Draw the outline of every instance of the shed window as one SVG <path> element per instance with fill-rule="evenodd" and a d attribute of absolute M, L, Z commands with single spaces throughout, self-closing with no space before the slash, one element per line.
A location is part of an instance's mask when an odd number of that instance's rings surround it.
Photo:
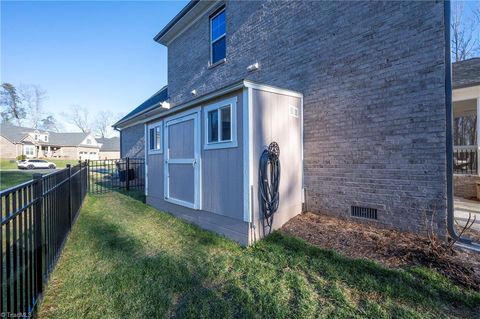
<path fill-rule="evenodd" d="M 161 153 L 162 151 L 162 122 L 159 122 L 151 124 L 148 127 L 148 137 L 149 153 Z"/>
<path fill-rule="evenodd" d="M 223 9 L 210 18 L 210 25 L 211 57 L 211 63 L 214 64 L 221 61 L 225 59 L 226 55 L 226 28 L 225 13 L 225 9 Z"/>
<path fill-rule="evenodd" d="M 234 98 L 223 101 L 205 107 L 206 142 L 205 149 L 233 147 L 237 147 L 236 126 L 236 98 Z"/>

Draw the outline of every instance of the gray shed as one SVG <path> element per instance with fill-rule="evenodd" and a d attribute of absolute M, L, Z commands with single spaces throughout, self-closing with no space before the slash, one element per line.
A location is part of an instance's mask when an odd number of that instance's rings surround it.
<path fill-rule="evenodd" d="M 281 168 L 278 208 L 274 216 L 272 229 L 279 228 L 291 218 L 302 211 L 303 185 L 302 161 L 303 155 L 302 94 L 288 90 L 246 81 L 241 81 L 212 93 L 196 98 L 189 102 L 166 110 L 158 107 L 156 113 L 145 119 L 146 191 L 147 203 L 155 207 L 232 239 L 246 246 L 269 233 L 263 218 L 261 193 L 259 187 L 259 162 L 263 152 L 271 142 L 277 142 L 280 149 L 279 159 Z"/>

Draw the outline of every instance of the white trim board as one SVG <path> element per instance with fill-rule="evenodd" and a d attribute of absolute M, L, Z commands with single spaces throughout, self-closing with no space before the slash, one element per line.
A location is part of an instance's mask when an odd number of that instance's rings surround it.
<path fill-rule="evenodd" d="M 231 98 L 225 99 L 203 107 L 203 123 L 205 128 L 204 131 L 204 150 L 220 149 L 227 148 L 233 148 L 238 146 L 237 127 L 238 123 L 237 114 L 237 96 Z M 229 106 L 230 108 L 231 132 L 230 140 L 211 142 L 208 141 L 208 123 L 209 125 L 208 116 L 208 112 L 215 110 L 220 110 L 221 108 Z M 218 113 L 218 137 L 220 140 L 221 122 L 220 117 L 220 113 Z"/>
<path fill-rule="evenodd" d="M 202 184 L 201 143 L 200 128 L 201 124 L 200 107 L 187 112 L 181 113 L 164 120 L 163 132 L 165 149 L 164 154 L 164 200 L 175 204 L 198 210 L 202 207 L 201 199 L 202 191 Z M 193 158 L 185 159 L 169 159 L 169 152 L 170 154 L 168 139 L 169 141 L 169 126 L 184 122 L 184 121 L 194 120 L 194 153 Z M 192 203 L 170 197 L 169 188 L 169 164 L 177 164 L 194 165 L 194 202 Z"/>
<path fill-rule="evenodd" d="M 289 96 L 303 98 L 303 94 L 292 90 L 284 89 L 271 85 L 258 83 L 247 80 L 240 81 L 201 96 L 192 100 L 171 108 L 167 110 L 160 107 L 153 108 L 139 114 L 135 117 L 131 119 L 131 123 L 124 125 L 117 125 L 116 128 L 121 130 L 138 124 L 147 122 L 174 114 L 185 110 L 195 106 L 201 103 L 212 99 L 241 89 L 245 87 Z M 137 116 L 142 118 L 134 120 Z"/>

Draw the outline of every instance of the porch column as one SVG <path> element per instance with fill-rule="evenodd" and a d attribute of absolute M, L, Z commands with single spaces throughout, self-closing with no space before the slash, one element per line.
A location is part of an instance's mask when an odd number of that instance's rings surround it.
<path fill-rule="evenodd" d="M 51 147 L 49 146 L 47 146 L 47 157 L 51 157 Z"/>
<path fill-rule="evenodd" d="M 476 127 L 477 141 L 477 175 L 480 175 L 480 96 L 477 96 L 476 101 L 476 107 L 477 123 Z"/>

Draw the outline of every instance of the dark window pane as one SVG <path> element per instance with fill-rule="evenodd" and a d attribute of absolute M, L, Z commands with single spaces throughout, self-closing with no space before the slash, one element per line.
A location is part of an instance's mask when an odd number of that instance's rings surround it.
<path fill-rule="evenodd" d="M 212 44 L 212 63 L 215 63 L 225 58 L 226 54 L 226 39 L 227 38 L 223 37 Z"/>
<path fill-rule="evenodd" d="M 215 17 L 212 21 L 211 30 L 212 34 L 212 38 L 211 36 L 212 41 L 225 34 L 225 11 L 223 11 Z"/>
<path fill-rule="evenodd" d="M 230 107 L 226 107 L 221 109 L 221 140 L 223 141 L 227 141 L 231 139 L 231 109 Z"/>
<path fill-rule="evenodd" d="M 155 133 L 153 128 L 151 129 L 150 130 L 150 149 L 153 150 L 155 146 Z"/>
<path fill-rule="evenodd" d="M 453 131 L 454 139 L 454 145 L 477 145 L 476 133 L 477 129 L 477 115 L 466 115 L 464 116 L 458 117 L 454 119 L 454 133 Z"/>
<path fill-rule="evenodd" d="M 210 111 L 208 114 L 208 142 L 217 142 L 218 140 L 218 110 L 213 110 L 215 111 Z"/>

